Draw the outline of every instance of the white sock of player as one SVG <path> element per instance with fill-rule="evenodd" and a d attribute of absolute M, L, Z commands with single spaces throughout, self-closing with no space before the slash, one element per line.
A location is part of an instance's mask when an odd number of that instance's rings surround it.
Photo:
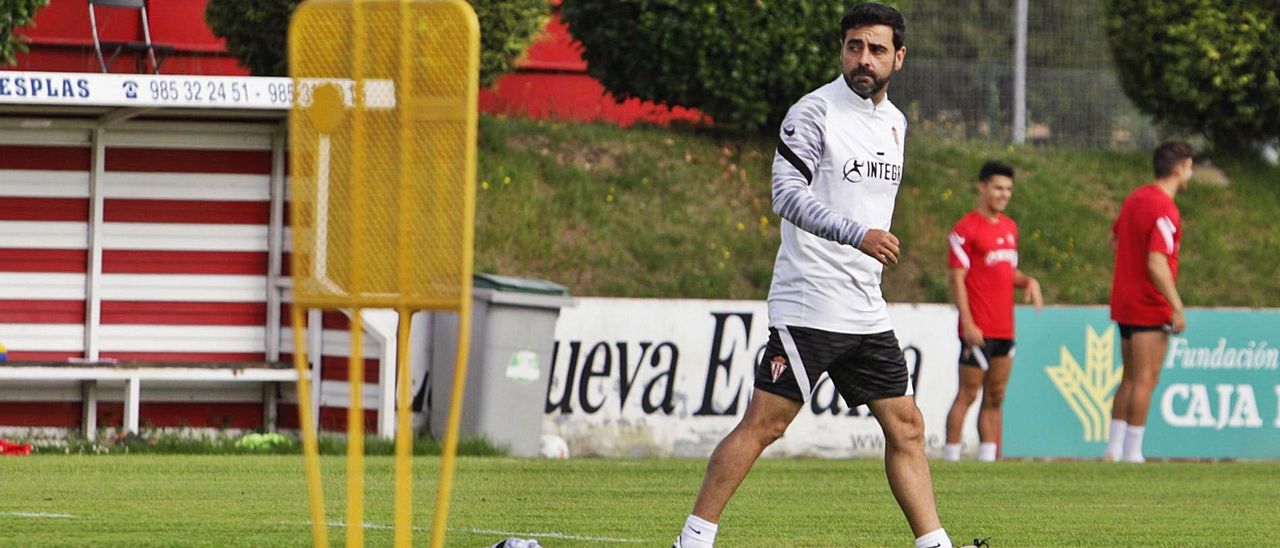
<path fill-rule="evenodd" d="M 718 528 L 718 524 L 712 523 L 691 514 L 688 518 L 679 538 L 682 548 L 712 548 Z"/>
<path fill-rule="evenodd" d="M 1133 426 L 1131 425 L 1127 427 L 1124 439 L 1124 462 L 1139 463 L 1145 462 L 1142 449 L 1145 428 L 1140 426 Z"/>
<path fill-rule="evenodd" d="M 960 457 L 962 444 L 958 443 L 946 443 L 942 449 L 942 456 L 944 461 L 959 461 Z"/>
<path fill-rule="evenodd" d="M 978 460 L 981 462 L 993 462 L 996 460 L 997 452 L 997 444 L 993 442 L 984 442 L 979 444 L 978 455 Z"/>
<path fill-rule="evenodd" d="M 915 539 L 915 544 L 916 548 L 954 548 L 944 529 L 940 528 Z"/>
<path fill-rule="evenodd" d="M 1126 437 L 1127 422 L 1117 419 L 1113 419 L 1111 423 L 1108 443 L 1106 455 L 1109 460 L 1118 462 L 1122 460 L 1123 454 L 1124 441 Z"/>

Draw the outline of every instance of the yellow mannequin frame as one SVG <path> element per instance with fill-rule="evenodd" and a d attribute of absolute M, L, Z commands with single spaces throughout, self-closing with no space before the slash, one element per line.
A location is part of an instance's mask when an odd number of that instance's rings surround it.
<path fill-rule="evenodd" d="M 458 349 L 430 545 L 443 547 L 452 486 L 471 327 L 471 282 L 473 261 L 479 26 L 471 6 L 460 0 L 310 0 L 298 6 L 290 26 L 289 59 L 295 99 L 290 118 L 291 197 L 294 361 L 299 373 L 298 396 L 314 544 L 325 548 L 328 540 L 303 320 L 308 309 L 350 309 L 350 334 L 346 540 L 348 546 L 363 546 L 364 444 L 362 308 L 393 308 L 399 313 L 397 336 L 395 544 L 404 548 L 412 543 L 412 450 L 408 350 L 410 318 L 416 310 L 450 311 L 459 314 Z"/>

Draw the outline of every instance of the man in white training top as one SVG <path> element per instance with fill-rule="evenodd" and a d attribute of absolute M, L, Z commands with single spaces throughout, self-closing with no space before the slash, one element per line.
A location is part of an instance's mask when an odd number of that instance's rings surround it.
<path fill-rule="evenodd" d="M 886 434 L 885 463 L 889 484 L 921 548 L 951 548 L 938 518 L 923 444 L 924 422 L 914 400 L 907 365 L 894 333 L 880 287 L 883 266 L 898 263 L 899 240 L 888 232 L 902 175 L 906 118 L 886 97 L 888 81 L 905 61 L 905 23 L 899 11 L 870 2 L 848 9 L 841 22 L 842 75 L 800 99 L 789 111 L 780 128 L 780 141 L 773 165 L 773 208 L 782 218 L 781 241 L 768 300 L 770 335 L 765 353 L 755 372 L 755 390 L 741 423 L 715 448 L 693 510 L 674 546 L 685 548 L 712 547 L 724 507 L 763 450 L 781 436 L 810 396 L 820 375 L 825 371 L 849 406 L 868 404 Z"/>

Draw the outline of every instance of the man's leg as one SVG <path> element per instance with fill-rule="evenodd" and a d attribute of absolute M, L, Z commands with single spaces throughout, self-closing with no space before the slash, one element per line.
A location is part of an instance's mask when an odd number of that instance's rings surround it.
<path fill-rule="evenodd" d="M 963 434 L 964 420 L 969 408 L 976 399 L 984 381 L 984 373 L 982 368 L 964 365 L 960 365 L 958 376 L 958 389 L 956 397 L 947 416 L 946 429 L 946 444 L 943 451 L 943 460 L 954 461 L 959 460 L 959 456 Z"/>
<path fill-rule="evenodd" d="M 881 426 L 886 438 L 885 461 L 886 473 L 890 487 L 916 537 L 941 529 L 933 493 L 930 473 L 924 451 L 924 421 L 913 399 L 909 395 L 890 398 L 873 400 L 867 404 Z"/>
<path fill-rule="evenodd" d="M 1123 442 L 1127 431 L 1128 423 L 1129 403 L 1133 389 L 1133 377 L 1137 368 L 1133 357 L 1132 342 L 1131 338 L 1121 337 L 1122 363 L 1122 379 L 1113 398 L 1107 453 L 1103 456 L 1105 461 L 1120 461 L 1123 457 Z"/>
<path fill-rule="evenodd" d="M 1012 356 L 988 357 L 989 368 L 985 376 L 981 406 L 978 418 L 978 431 L 981 444 L 979 448 L 979 461 L 994 461 L 997 455 L 1002 433 L 1002 406 L 1011 370 Z"/>
<path fill-rule="evenodd" d="M 1132 354 L 1135 365 L 1133 374 L 1132 391 L 1129 397 L 1126 433 L 1124 443 L 1124 460 L 1130 462 L 1143 462 L 1142 445 L 1145 432 L 1145 425 L 1150 405 L 1151 396 L 1157 384 L 1169 337 L 1166 332 L 1157 330 L 1134 333 L 1132 337 Z"/>
<path fill-rule="evenodd" d="M 1168 344 L 1168 333 L 1158 330 L 1136 332 L 1132 335 L 1131 348 L 1133 367 L 1127 362 L 1125 371 L 1127 378 L 1132 368 L 1132 387 L 1128 398 L 1127 414 L 1124 418 L 1130 426 L 1144 426 L 1147 418 L 1151 396 L 1157 383 L 1161 367 Z"/>
<path fill-rule="evenodd" d="M 794 401 L 772 393 L 756 389 L 741 421 L 717 446 L 710 458 L 704 480 L 694 506 L 693 514 L 709 522 L 718 523 L 722 512 L 728 501 L 750 470 L 754 462 L 765 448 L 781 436 L 802 407 L 802 402 Z"/>

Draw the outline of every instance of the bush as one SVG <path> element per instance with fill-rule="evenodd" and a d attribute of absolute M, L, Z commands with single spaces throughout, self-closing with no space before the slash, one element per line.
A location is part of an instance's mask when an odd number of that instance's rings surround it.
<path fill-rule="evenodd" d="M 33 22 L 35 14 L 38 10 L 48 4 L 48 0 L 0 0 L 0 63 L 14 65 L 17 52 L 26 52 L 27 48 L 22 38 L 15 34 L 15 29 L 29 25 Z"/>
<path fill-rule="evenodd" d="M 206 18 L 215 35 L 226 39 L 228 48 L 252 74 L 263 76 L 283 76 L 287 74 L 287 55 L 286 42 L 289 19 L 300 0 L 211 0 L 206 11 Z M 480 24 L 481 38 L 480 80 L 482 86 L 490 85 L 498 76 L 512 70 L 514 63 L 545 25 L 549 14 L 547 0 L 471 0 Z"/>
<path fill-rule="evenodd" d="M 537 35 L 546 26 L 550 12 L 548 0 L 471 0 L 471 5 L 477 14 L 481 31 L 480 85 L 487 88 L 501 75 L 512 71 L 515 63 L 531 44 Z"/>
<path fill-rule="evenodd" d="M 226 40 L 228 50 L 255 76 L 287 76 L 287 28 L 292 13 L 301 0 L 210 0 L 206 10 L 206 21 L 214 34 Z"/>
<path fill-rule="evenodd" d="M 1123 89 L 1136 105 L 1168 127 L 1205 134 L 1220 151 L 1280 136 L 1280 18 L 1275 1 L 1264 0 L 1227 2 L 1204 0 L 1109 0 L 1106 21 L 1108 39 Z"/>
<path fill-rule="evenodd" d="M 636 98 L 672 106 L 697 107 L 721 124 L 753 129 L 775 126 L 798 98 L 839 75 L 839 23 L 847 2 L 828 0 L 713 0 L 670 2 L 643 0 L 565 0 L 559 10 L 573 37 L 583 44 L 589 73 L 619 100 Z"/>

